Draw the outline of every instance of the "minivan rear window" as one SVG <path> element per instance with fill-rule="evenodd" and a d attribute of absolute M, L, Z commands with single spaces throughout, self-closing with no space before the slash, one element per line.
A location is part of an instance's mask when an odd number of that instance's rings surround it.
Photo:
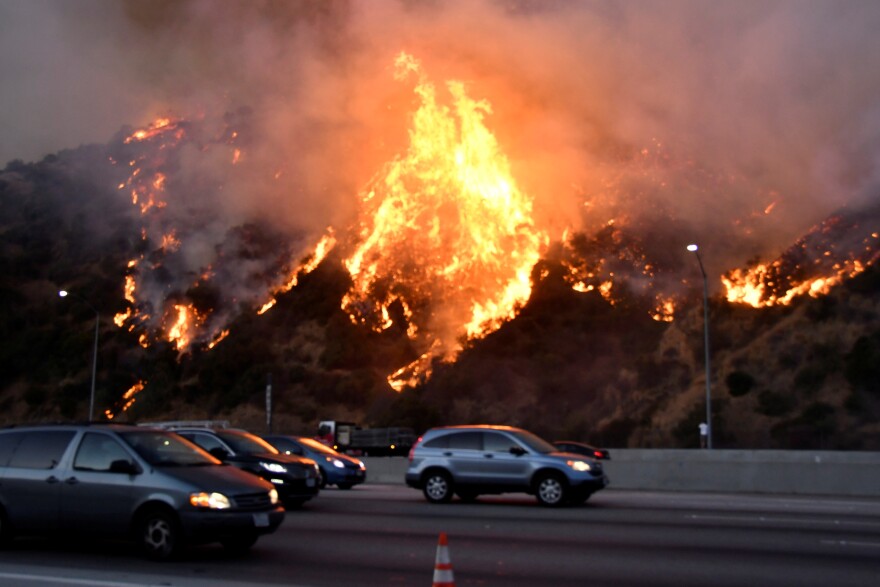
<path fill-rule="evenodd" d="M 37 469 L 50 469 L 55 467 L 60 461 L 75 433 L 74 431 L 45 430 L 39 431 L 26 432 L 9 463 L 9 467 L 15 467 Z"/>

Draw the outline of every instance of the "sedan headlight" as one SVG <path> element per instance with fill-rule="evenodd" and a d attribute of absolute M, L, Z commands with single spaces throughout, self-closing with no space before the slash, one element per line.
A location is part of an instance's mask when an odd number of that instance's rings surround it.
<path fill-rule="evenodd" d="M 284 466 L 278 463 L 264 462 L 260 462 L 260 466 L 268 471 L 272 473 L 281 474 L 287 473 L 287 468 Z"/>
<path fill-rule="evenodd" d="M 334 467 L 340 468 L 344 468 L 345 466 L 343 462 L 339 459 L 333 458 L 329 458 L 328 456 L 328 460 L 332 463 Z"/>
<path fill-rule="evenodd" d="M 214 493 L 201 492 L 199 493 L 194 493 L 190 495 L 190 504 L 195 507 L 199 508 L 216 509 L 227 509 L 231 507 L 229 499 L 223 494 L 214 492 Z"/>
<path fill-rule="evenodd" d="M 568 466 L 572 467 L 575 471 L 584 472 L 592 470 L 592 466 L 588 463 L 584 461 L 580 460 L 569 460 L 567 462 Z"/>

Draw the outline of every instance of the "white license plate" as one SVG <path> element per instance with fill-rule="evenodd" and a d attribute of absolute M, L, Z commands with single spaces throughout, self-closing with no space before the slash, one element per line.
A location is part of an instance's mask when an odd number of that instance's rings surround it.
<path fill-rule="evenodd" d="M 269 517 L 267 513 L 253 513 L 254 525 L 257 527 L 265 527 L 269 526 Z"/>

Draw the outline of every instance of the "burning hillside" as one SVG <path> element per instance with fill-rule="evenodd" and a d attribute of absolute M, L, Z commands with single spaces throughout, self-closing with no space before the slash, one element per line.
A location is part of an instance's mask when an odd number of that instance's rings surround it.
<path fill-rule="evenodd" d="M 828 293 L 831 288 L 860 273 L 880 259 L 880 208 L 869 210 L 850 211 L 845 210 L 833 215 L 812 229 L 773 262 L 756 264 L 748 269 L 735 269 L 722 276 L 728 301 L 759 307 L 790 304 L 796 297 L 806 295 L 817 297 Z"/>

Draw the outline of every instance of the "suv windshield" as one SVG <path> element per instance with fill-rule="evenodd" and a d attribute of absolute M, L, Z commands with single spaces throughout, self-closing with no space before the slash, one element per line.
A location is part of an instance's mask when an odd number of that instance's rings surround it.
<path fill-rule="evenodd" d="M 260 438 L 245 432 L 224 430 L 222 431 L 216 431 L 216 434 L 232 447 L 235 452 L 241 454 L 279 454 L 278 450 Z"/>
<path fill-rule="evenodd" d="M 539 453 L 545 453 L 558 452 L 557 448 L 548 442 L 528 431 L 511 431 L 510 433 L 516 437 L 518 441 L 530 448 L 532 450 Z"/>
<path fill-rule="evenodd" d="M 146 461 L 152 466 L 186 466 L 219 465 L 221 462 L 194 444 L 180 436 L 171 432 L 151 430 L 139 431 L 120 432 L 119 436 Z"/>

